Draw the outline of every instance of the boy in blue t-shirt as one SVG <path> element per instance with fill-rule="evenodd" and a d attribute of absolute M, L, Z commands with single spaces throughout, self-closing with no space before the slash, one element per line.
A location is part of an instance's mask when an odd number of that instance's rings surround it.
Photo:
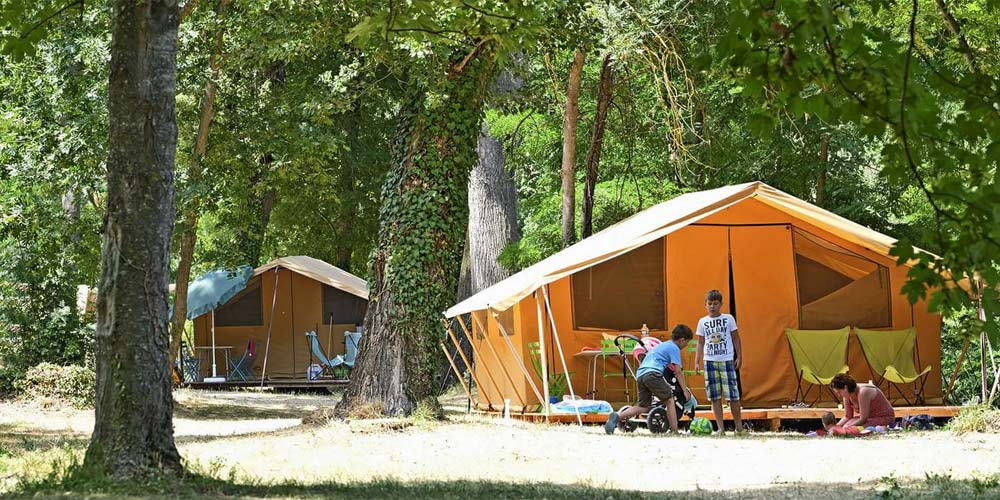
<path fill-rule="evenodd" d="M 686 398 L 690 400 L 691 394 L 682 371 L 681 351 L 693 337 L 692 329 L 684 324 L 679 324 L 673 329 L 671 341 L 661 343 L 647 353 L 636 373 L 638 392 L 638 402 L 620 413 L 612 412 L 609 416 L 605 426 L 606 433 L 613 434 L 619 423 L 650 410 L 653 395 L 660 399 L 671 410 L 674 405 L 674 389 L 664 376 L 664 371 L 668 369 L 673 370 Z M 673 433 L 678 433 L 677 414 L 673 411 L 667 411 L 667 415 L 670 428 Z"/>

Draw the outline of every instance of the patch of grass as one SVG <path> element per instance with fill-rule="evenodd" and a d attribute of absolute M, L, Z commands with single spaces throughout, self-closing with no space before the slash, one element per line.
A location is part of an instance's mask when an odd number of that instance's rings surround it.
<path fill-rule="evenodd" d="M 379 401 L 374 403 L 361 403 L 353 405 L 347 410 L 346 418 L 353 420 L 366 419 L 376 419 L 384 417 L 384 407 Z"/>
<path fill-rule="evenodd" d="M 993 433 L 1000 433 L 1000 409 L 985 405 L 979 405 L 975 406 L 963 407 L 959 414 L 951 420 L 949 427 L 954 433 L 961 434 L 974 432 Z"/>

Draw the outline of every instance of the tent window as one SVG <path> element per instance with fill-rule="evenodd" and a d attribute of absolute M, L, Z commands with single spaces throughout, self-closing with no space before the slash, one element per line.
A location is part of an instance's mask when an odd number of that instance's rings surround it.
<path fill-rule="evenodd" d="M 367 308 L 367 301 L 364 299 L 336 288 L 327 285 L 323 285 L 323 318 L 324 324 L 354 324 L 358 325 L 364 323 L 364 318 Z"/>
<path fill-rule="evenodd" d="M 580 271 L 572 275 L 572 300 L 575 329 L 637 330 L 645 323 L 652 329 L 664 329 L 665 318 L 664 248 L 662 238 L 613 259 Z"/>
<path fill-rule="evenodd" d="M 219 327 L 263 326 L 262 292 L 259 278 L 255 278 L 249 282 L 248 286 L 215 312 L 215 325 Z"/>
<path fill-rule="evenodd" d="M 891 327 L 891 298 L 888 268 L 873 261 L 816 236 L 796 228 L 793 233 L 800 314 L 800 329 L 836 329 L 848 326 L 867 328 Z"/>

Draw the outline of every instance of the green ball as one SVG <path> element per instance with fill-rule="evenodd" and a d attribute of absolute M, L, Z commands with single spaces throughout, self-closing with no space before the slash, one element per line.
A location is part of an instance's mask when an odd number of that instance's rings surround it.
<path fill-rule="evenodd" d="M 704 417 L 696 417 L 691 423 L 689 428 L 691 435 L 710 435 L 713 431 L 713 427 L 710 421 Z"/>

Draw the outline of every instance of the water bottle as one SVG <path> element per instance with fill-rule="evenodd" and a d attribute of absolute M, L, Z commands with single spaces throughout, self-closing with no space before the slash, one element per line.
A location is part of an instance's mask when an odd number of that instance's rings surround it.
<path fill-rule="evenodd" d="M 642 326 L 641 331 L 641 337 L 644 338 L 649 336 L 649 330 L 647 326 L 648 325 L 644 323 Z"/>

